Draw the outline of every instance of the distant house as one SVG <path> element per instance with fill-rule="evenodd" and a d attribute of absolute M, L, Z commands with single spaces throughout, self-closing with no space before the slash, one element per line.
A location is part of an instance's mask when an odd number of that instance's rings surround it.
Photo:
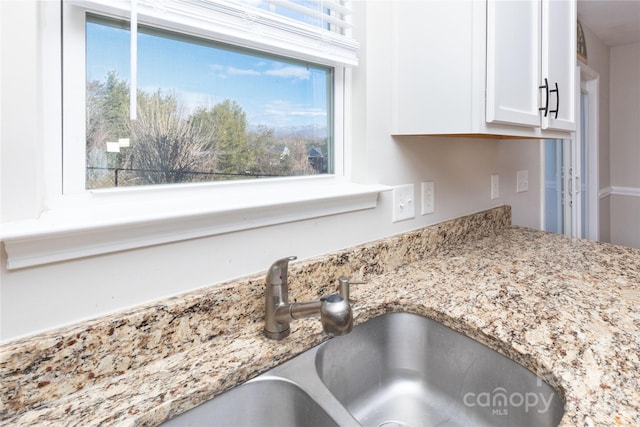
<path fill-rule="evenodd" d="M 326 155 L 321 148 L 313 147 L 308 150 L 307 154 L 309 163 L 313 167 L 316 172 L 321 173 L 327 173 L 327 165 L 325 159 Z"/>

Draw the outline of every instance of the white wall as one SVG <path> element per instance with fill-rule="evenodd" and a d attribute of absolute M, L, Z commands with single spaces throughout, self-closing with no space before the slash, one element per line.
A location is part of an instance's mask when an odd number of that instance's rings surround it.
<path fill-rule="evenodd" d="M 640 248 L 640 43 L 608 47 L 588 27 L 583 24 L 588 52 L 588 66 L 600 75 L 599 148 L 599 170 L 600 190 L 604 195 L 600 200 L 599 210 L 600 232 L 600 240 L 607 242 Z M 622 191 L 626 194 L 616 194 Z"/>
<path fill-rule="evenodd" d="M 611 243 L 640 248 L 640 42 L 611 47 L 610 61 L 611 82 L 610 87 L 611 98 L 610 131 L 610 184 L 613 190 L 611 198 Z"/>
<path fill-rule="evenodd" d="M 389 80 L 391 64 L 390 35 L 382 31 L 391 15 L 386 2 L 357 2 L 356 26 L 357 36 L 362 42 L 361 65 L 354 71 L 352 109 L 353 176 L 356 181 L 394 185 L 412 183 L 419 189 L 420 181 L 433 180 L 436 184 L 436 213 L 422 217 L 418 211 L 415 220 L 391 223 L 391 193 L 382 193 L 375 209 L 274 226 L 17 270 L 7 271 L 5 250 L 1 254 L 0 338 L 3 342 L 177 294 L 266 269 L 275 258 L 295 254 L 304 259 L 507 203 L 513 205 L 514 223 L 538 228 L 540 206 L 539 149 L 536 141 L 439 138 L 403 138 L 394 140 L 390 137 L 391 97 Z M 37 30 L 39 24 L 37 9 L 31 2 L 12 4 L 0 2 L 2 49 L 2 131 L 0 184 L 2 189 L 0 211 L 2 222 L 36 217 L 45 206 L 41 195 L 43 187 L 41 165 L 47 136 L 41 134 L 36 117 L 40 115 Z M 515 170 L 529 169 L 529 192 L 515 194 Z M 490 174 L 500 173 L 501 198 L 490 201 Z M 15 43 L 17 33 L 24 35 Z"/>

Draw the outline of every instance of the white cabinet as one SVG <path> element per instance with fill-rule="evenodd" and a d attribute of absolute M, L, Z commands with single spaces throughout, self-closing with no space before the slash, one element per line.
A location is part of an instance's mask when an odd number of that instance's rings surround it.
<path fill-rule="evenodd" d="M 541 22 L 541 7 L 538 1 L 491 1 L 487 2 L 487 13 L 486 36 L 487 40 L 486 57 L 486 85 L 487 89 L 486 112 L 486 121 L 490 123 L 502 123 L 535 127 L 541 125 L 541 116 L 538 105 L 540 89 L 542 29 Z"/>
<path fill-rule="evenodd" d="M 490 123 L 502 123 L 570 131 L 575 130 L 574 88 L 576 36 L 575 2 L 556 0 L 499 1 L 491 0 L 487 2 L 487 89 L 486 120 Z"/>
<path fill-rule="evenodd" d="M 581 95 L 576 90 L 576 70 L 577 28 L 576 1 L 544 0 L 542 4 L 542 61 L 541 66 L 542 70 L 541 79 L 547 78 L 550 84 L 557 85 L 558 91 L 555 95 L 556 105 L 553 104 L 554 97 L 550 95 L 549 104 L 550 110 L 548 115 L 543 118 L 542 129 L 555 129 L 569 131 L 575 130 L 576 122 L 576 106 L 575 97 Z M 551 109 L 557 110 L 557 114 L 551 114 Z"/>
<path fill-rule="evenodd" d="M 393 133 L 397 135 L 486 135 L 543 138 L 564 138 L 575 128 L 574 93 L 576 18 L 575 0 L 479 1 L 461 1 L 395 2 L 392 15 L 393 83 Z"/>

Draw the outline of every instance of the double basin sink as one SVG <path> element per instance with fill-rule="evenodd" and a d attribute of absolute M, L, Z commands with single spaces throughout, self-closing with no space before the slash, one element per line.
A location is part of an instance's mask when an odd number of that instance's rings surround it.
<path fill-rule="evenodd" d="M 332 339 L 261 375 L 207 402 L 164 423 L 162 427 L 207 426 L 370 426 L 374 427 L 437 426 L 557 426 L 564 412 L 564 402 L 554 389 L 524 367 L 481 344 L 433 320 L 411 313 L 390 313 L 372 319 L 354 328 L 350 334 Z"/>

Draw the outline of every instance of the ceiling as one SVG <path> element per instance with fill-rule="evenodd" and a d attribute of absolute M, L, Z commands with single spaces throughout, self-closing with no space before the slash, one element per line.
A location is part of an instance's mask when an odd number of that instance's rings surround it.
<path fill-rule="evenodd" d="M 578 16 L 582 25 L 587 27 L 601 40 L 608 46 L 613 46 L 637 42 L 640 42 L 640 0 L 577 0 L 577 10 Z"/>

